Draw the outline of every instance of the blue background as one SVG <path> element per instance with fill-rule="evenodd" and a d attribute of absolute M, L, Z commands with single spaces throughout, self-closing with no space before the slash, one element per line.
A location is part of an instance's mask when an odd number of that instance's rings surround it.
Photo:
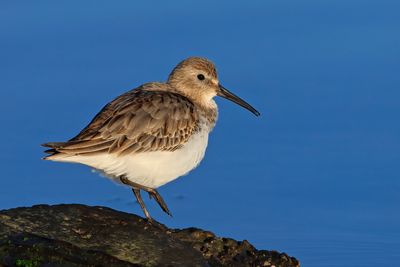
<path fill-rule="evenodd" d="M 276 249 L 297 257 L 303 266 L 395 266 L 400 260 L 400 152 L 400 28 L 400 1 L 315 0 L 299 1 L 142 1 L 0 1 L 0 96 L 1 150 L 0 209 L 44 203 L 80 203 L 109 206 L 116 209 L 142 214 L 129 190 L 93 173 L 85 166 L 40 161 L 43 149 L 38 144 L 49 141 L 63 141 L 75 135 L 109 101 L 118 95 L 145 82 L 165 80 L 176 63 L 189 56 L 204 56 L 215 62 L 224 85 L 259 109 L 263 116 L 257 118 L 247 111 L 223 99 L 217 99 L 221 112 L 217 126 L 211 135 L 208 150 L 202 164 L 188 175 L 159 189 L 175 217 L 169 218 L 151 201 L 146 201 L 152 216 L 171 227 L 198 227 L 213 231 L 219 235 L 248 240 L 260 249 Z"/>

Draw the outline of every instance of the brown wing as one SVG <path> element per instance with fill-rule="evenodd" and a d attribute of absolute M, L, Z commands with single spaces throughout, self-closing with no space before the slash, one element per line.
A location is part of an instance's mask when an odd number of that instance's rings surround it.
<path fill-rule="evenodd" d="M 76 155 L 99 153 L 115 153 L 122 154 L 135 153 L 149 151 L 173 151 L 187 142 L 190 136 L 199 129 L 199 119 L 197 113 L 195 112 L 193 103 L 181 95 L 165 91 L 154 91 L 148 90 L 149 84 L 146 89 L 140 88 L 126 93 L 118 97 L 103 108 L 88 125 L 78 135 L 67 142 L 63 143 L 48 143 L 43 145 L 52 148 L 46 152 L 53 154 L 64 153 Z"/>

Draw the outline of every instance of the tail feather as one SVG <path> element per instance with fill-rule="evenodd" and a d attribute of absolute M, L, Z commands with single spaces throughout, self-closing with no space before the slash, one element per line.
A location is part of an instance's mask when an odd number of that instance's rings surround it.
<path fill-rule="evenodd" d="M 47 149 L 49 150 L 45 150 L 44 153 L 49 154 L 53 154 L 57 152 L 57 150 L 53 149 Z"/>
<path fill-rule="evenodd" d="M 62 147 L 66 145 L 69 142 L 49 142 L 41 145 L 41 146 L 50 148 L 50 149 L 43 151 L 48 154 L 50 154 L 42 158 L 44 160 L 57 160 L 62 154 L 57 149 Z"/>
<path fill-rule="evenodd" d="M 43 151 L 48 154 L 49 154 L 42 159 L 46 160 L 53 160 L 57 161 L 61 159 L 64 160 L 71 157 L 79 155 L 90 155 L 108 151 L 113 142 L 112 140 L 94 139 L 96 140 L 79 140 L 64 142 L 50 142 L 41 145 L 50 149 Z"/>
<path fill-rule="evenodd" d="M 50 142 L 42 144 L 41 145 L 41 146 L 46 147 L 53 148 L 53 149 L 65 146 L 65 145 L 69 143 L 67 142 Z"/>

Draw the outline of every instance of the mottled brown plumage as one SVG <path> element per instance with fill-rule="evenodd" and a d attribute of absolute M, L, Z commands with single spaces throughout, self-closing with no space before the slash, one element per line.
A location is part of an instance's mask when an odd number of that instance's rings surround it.
<path fill-rule="evenodd" d="M 154 151 L 174 151 L 187 142 L 191 135 L 199 130 L 199 114 L 205 111 L 200 111 L 194 106 L 192 102 L 182 95 L 168 91 L 168 84 L 153 83 L 149 83 L 130 91 L 118 97 L 103 108 L 96 116 L 89 125 L 82 130 L 79 134 L 67 142 L 55 143 L 48 143 L 43 145 L 54 148 L 47 151 L 50 153 L 62 153 L 74 155 L 87 155 L 97 153 L 109 153 L 124 154 Z"/>

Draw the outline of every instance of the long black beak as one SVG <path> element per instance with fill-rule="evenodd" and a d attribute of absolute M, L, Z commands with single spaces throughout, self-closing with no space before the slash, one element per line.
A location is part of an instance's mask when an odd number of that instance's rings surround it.
<path fill-rule="evenodd" d="M 260 113 L 254 108 L 249 104 L 242 99 L 231 92 L 225 88 L 221 85 L 219 85 L 219 90 L 217 93 L 217 95 L 227 99 L 245 108 L 250 111 L 257 116 L 260 116 Z"/>

